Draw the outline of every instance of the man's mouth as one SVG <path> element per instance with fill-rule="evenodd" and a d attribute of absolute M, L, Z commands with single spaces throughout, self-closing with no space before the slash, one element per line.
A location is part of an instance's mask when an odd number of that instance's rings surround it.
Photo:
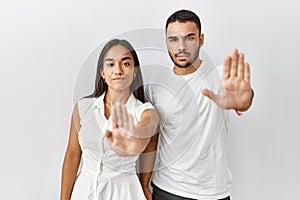
<path fill-rule="evenodd" d="M 179 54 L 175 54 L 175 57 L 181 59 L 185 59 L 190 56 L 188 55 L 190 54 L 181 53 L 177 53 Z"/>

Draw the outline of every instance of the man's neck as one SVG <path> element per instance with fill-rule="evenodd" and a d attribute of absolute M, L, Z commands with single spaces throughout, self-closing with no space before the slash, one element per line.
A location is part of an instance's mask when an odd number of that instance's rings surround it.
<path fill-rule="evenodd" d="M 192 73 L 196 71 L 200 66 L 202 62 L 202 60 L 200 60 L 199 58 L 195 60 L 196 61 L 192 63 L 192 64 L 185 68 L 181 68 L 175 65 L 174 64 L 173 70 L 175 74 L 180 75 L 187 75 Z"/>

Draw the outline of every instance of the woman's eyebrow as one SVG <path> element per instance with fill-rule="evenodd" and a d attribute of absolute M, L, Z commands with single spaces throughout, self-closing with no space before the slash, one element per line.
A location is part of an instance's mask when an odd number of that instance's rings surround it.
<path fill-rule="evenodd" d="M 131 57 L 127 57 L 129 56 L 121 58 L 122 62 L 123 61 L 128 59 L 131 60 Z"/>
<path fill-rule="evenodd" d="M 109 58 L 108 58 L 103 61 L 113 61 L 115 59 Z"/>

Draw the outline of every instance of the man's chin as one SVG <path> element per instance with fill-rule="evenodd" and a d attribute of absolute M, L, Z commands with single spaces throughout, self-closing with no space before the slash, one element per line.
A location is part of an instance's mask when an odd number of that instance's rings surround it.
<path fill-rule="evenodd" d="M 192 64 L 189 62 L 174 62 L 175 65 L 180 68 L 186 68 L 190 66 Z"/>

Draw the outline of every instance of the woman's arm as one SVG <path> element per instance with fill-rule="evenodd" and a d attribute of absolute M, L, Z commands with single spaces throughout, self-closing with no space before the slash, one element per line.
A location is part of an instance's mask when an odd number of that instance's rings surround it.
<path fill-rule="evenodd" d="M 78 111 L 78 107 L 76 103 L 72 116 L 70 130 L 68 144 L 64 159 L 62 170 L 61 190 L 60 199 L 63 200 L 69 200 L 71 196 L 71 194 L 76 177 L 81 157 L 81 149 L 78 140 L 78 132 L 80 128 L 80 121 Z"/>

